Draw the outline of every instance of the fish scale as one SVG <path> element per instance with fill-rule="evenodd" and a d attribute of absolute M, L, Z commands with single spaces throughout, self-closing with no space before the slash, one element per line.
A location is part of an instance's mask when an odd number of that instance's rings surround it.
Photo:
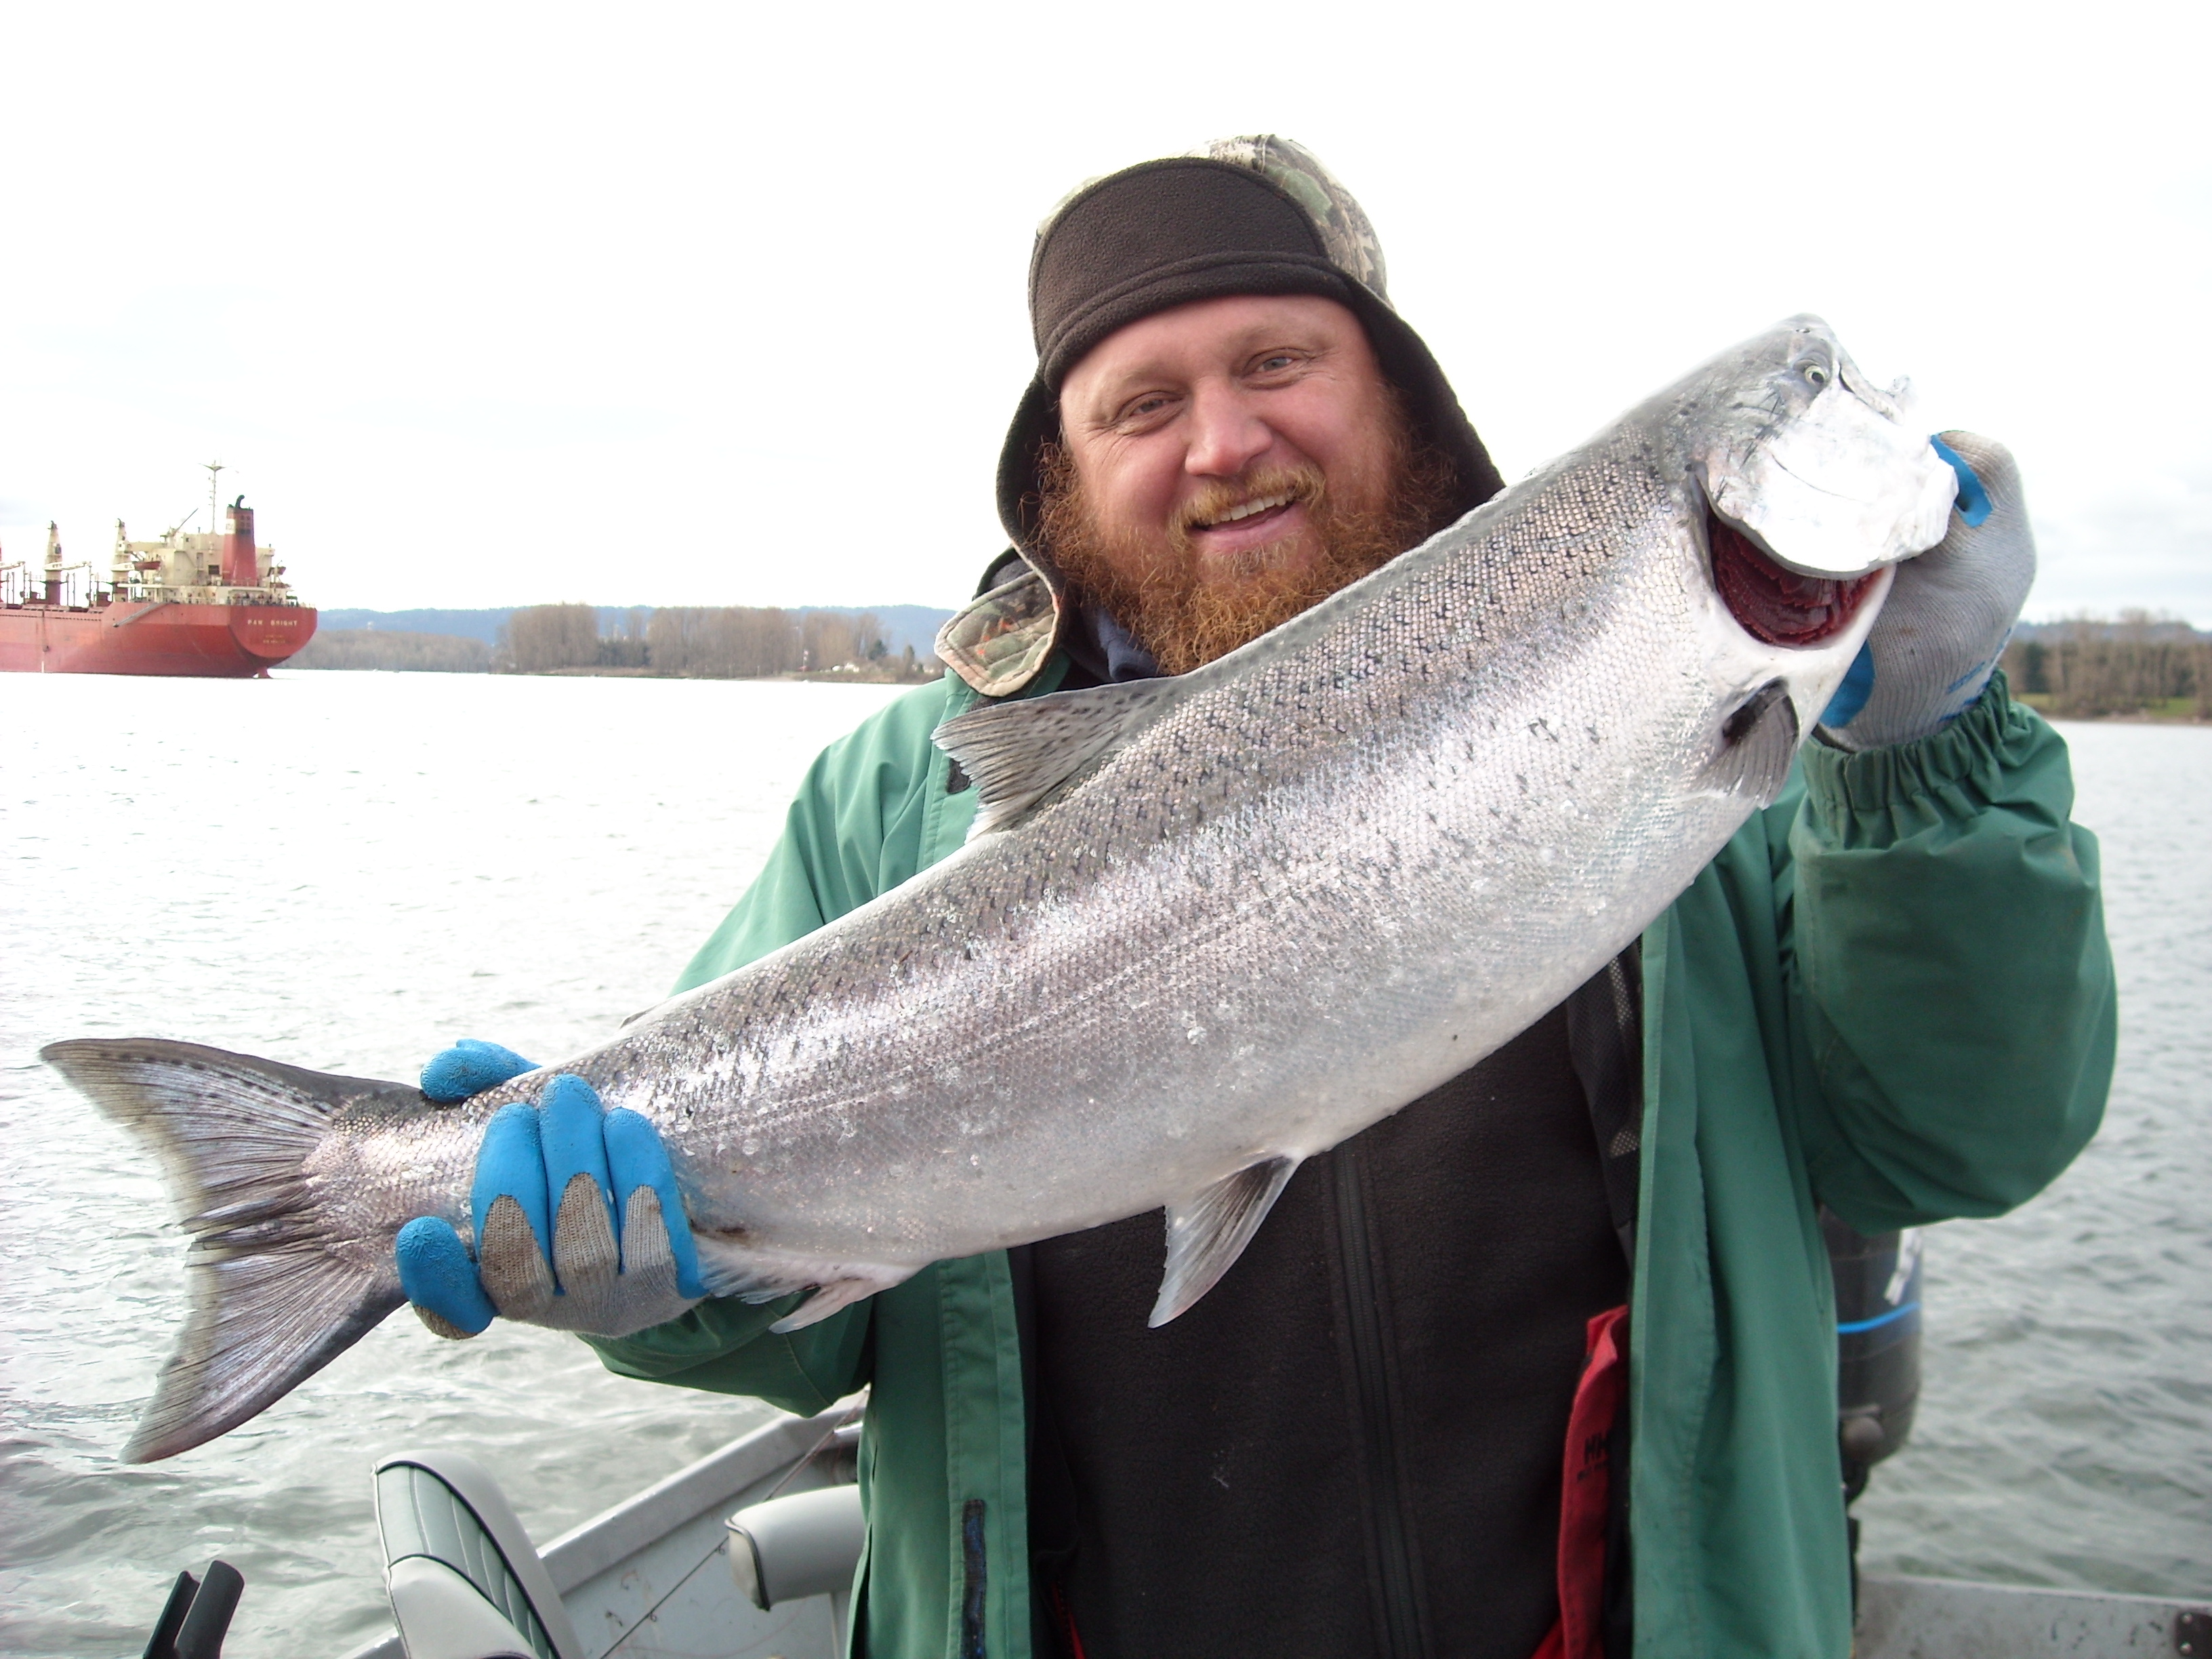
<path fill-rule="evenodd" d="M 490 1115 L 564 1071 L 653 1122 L 670 1150 L 710 1291 L 758 1299 L 812 1292 L 779 1329 L 805 1325 L 928 1265 L 1165 1209 L 1170 1249 L 1154 1323 L 1186 1310 L 1230 1267 L 1295 1167 L 1462 1072 L 1539 1018 L 1639 934 L 1784 781 L 1797 747 L 1864 641 L 1887 581 L 1869 583 L 1850 625 L 1813 645 L 1765 644 L 1734 621 L 1715 587 L 1706 526 L 1716 511 L 1763 556 L 1804 574 L 1862 574 L 1931 545 L 1943 532 L 1953 473 L 1857 375 L 1823 325 L 1800 318 L 1735 349 L 1436 537 L 1250 645 L 1186 676 L 982 707 L 949 721 L 938 735 L 978 789 L 977 830 L 960 853 L 801 941 L 648 1012 L 605 1045 L 447 1109 L 402 1085 L 334 1078 L 181 1043 L 92 1041 L 53 1045 L 46 1056 L 105 1109 L 152 1136 L 198 1230 L 192 1318 L 128 1455 L 161 1457 L 245 1421 L 399 1304 L 392 1240 L 413 1216 L 444 1217 L 466 1237 L 474 1153 Z"/>

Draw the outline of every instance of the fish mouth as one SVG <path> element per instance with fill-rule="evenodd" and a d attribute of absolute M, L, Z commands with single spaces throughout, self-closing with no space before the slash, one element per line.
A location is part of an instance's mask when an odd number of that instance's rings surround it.
<path fill-rule="evenodd" d="M 1779 564 L 1730 521 L 1709 510 L 1706 526 L 1715 587 L 1736 623 L 1755 638 L 1767 644 L 1801 647 L 1817 646 L 1847 629 L 1881 572 L 1877 569 L 1856 577 L 1838 579 L 1802 575 Z"/>

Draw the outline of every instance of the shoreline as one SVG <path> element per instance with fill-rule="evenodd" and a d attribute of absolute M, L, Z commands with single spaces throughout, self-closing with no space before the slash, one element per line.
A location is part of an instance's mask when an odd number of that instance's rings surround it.
<path fill-rule="evenodd" d="M 2190 713 L 2156 713 L 2145 709 L 2097 714 L 2057 713 L 2049 707 L 2050 693 L 2014 693 L 2014 701 L 2031 708 L 2052 723 L 2153 725 L 2168 726 L 2212 728 L 2212 719 Z"/>
<path fill-rule="evenodd" d="M 801 683 L 912 686 L 933 684 L 942 675 L 905 675 L 870 672 L 786 671 L 763 675 L 659 674 L 644 666 L 574 666 L 528 671 L 437 667 L 415 668 L 301 665 L 288 662 L 273 665 L 281 671 L 314 673 L 442 673 L 491 678 L 647 678 L 670 681 L 712 681 L 734 683 Z"/>
<path fill-rule="evenodd" d="M 659 674 L 645 666 L 608 666 L 591 665 L 537 670 L 483 670 L 495 678 L 623 678 L 677 680 L 718 680 L 763 682 L 798 682 L 847 684 L 915 685 L 933 683 L 941 675 L 905 675 L 864 670 L 786 671 L 763 675 Z"/>
<path fill-rule="evenodd" d="M 2140 725 L 2170 727 L 2212 729 L 2212 720 L 2188 717 L 2163 716 L 2141 714 L 2118 714 L 2105 715 L 2061 715 L 2038 709 L 2038 713 L 2051 724 L 2117 725 Z"/>
<path fill-rule="evenodd" d="M 730 676 L 655 673 L 647 666 L 592 665 L 524 671 L 482 669 L 410 670 L 335 668 L 307 670 L 319 672 L 438 672 L 485 674 L 495 678 L 610 678 L 894 685 L 920 685 L 932 683 L 942 675 L 905 675 L 870 671 L 783 671 L 774 674 Z M 2015 694 L 2014 700 L 2055 723 L 2148 725 L 2212 729 L 2212 719 L 2191 714 L 2162 714 L 2142 710 L 2100 714 L 2061 714 L 2049 708 L 2050 693 Z"/>

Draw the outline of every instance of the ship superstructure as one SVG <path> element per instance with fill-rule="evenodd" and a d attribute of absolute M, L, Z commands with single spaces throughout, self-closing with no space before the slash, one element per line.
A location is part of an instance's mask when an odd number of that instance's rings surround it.
<path fill-rule="evenodd" d="M 43 566 L 0 561 L 0 671 L 246 678 L 261 676 L 299 651 L 314 634 L 317 612 L 298 602 L 272 548 L 256 544 L 254 514 L 240 495 L 220 512 L 223 530 L 193 532 L 179 525 L 152 541 L 131 542 L 120 520 L 105 577 L 91 562 L 67 562 L 58 528 L 50 523 Z M 210 522 L 219 518 L 214 483 L 222 467 L 210 462 Z"/>

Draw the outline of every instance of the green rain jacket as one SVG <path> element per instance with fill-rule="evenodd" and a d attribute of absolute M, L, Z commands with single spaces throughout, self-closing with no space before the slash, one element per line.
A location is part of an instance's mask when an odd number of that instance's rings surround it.
<path fill-rule="evenodd" d="M 2009 702 L 2002 675 L 1970 712 L 1929 739 L 1856 756 L 1813 744 L 1778 804 L 1753 817 L 1643 938 L 1644 1115 L 1631 1357 L 1633 1614 L 1638 1659 L 1844 1657 L 1852 1640 L 1837 1442 L 1833 1290 L 1816 1203 L 1865 1232 L 2003 1212 L 2038 1193 L 2097 1127 L 2114 1054 L 2116 1009 L 2092 835 L 2069 823 L 2072 786 L 2063 741 L 2039 718 Z M 998 1252 L 936 1264 L 896 1287 L 789 1336 L 766 1328 L 795 1304 L 708 1301 L 673 1323 L 594 1346 L 618 1374 L 751 1396 L 805 1413 L 872 1384 L 860 1469 L 869 1532 L 855 1604 L 854 1649 L 875 1659 L 1028 1659 L 1031 1652 L 1024 1387 L 1009 1261 Z M 894 887 L 961 846 L 975 809 L 929 734 L 980 696 L 951 673 L 881 710 L 814 763 L 763 872 L 685 972 L 682 989 L 767 955 Z M 952 659 L 986 690 L 1032 696 L 1058 686 L 1066 667 L 1033 625 L 1000 650 L 997 671 Z"/>

